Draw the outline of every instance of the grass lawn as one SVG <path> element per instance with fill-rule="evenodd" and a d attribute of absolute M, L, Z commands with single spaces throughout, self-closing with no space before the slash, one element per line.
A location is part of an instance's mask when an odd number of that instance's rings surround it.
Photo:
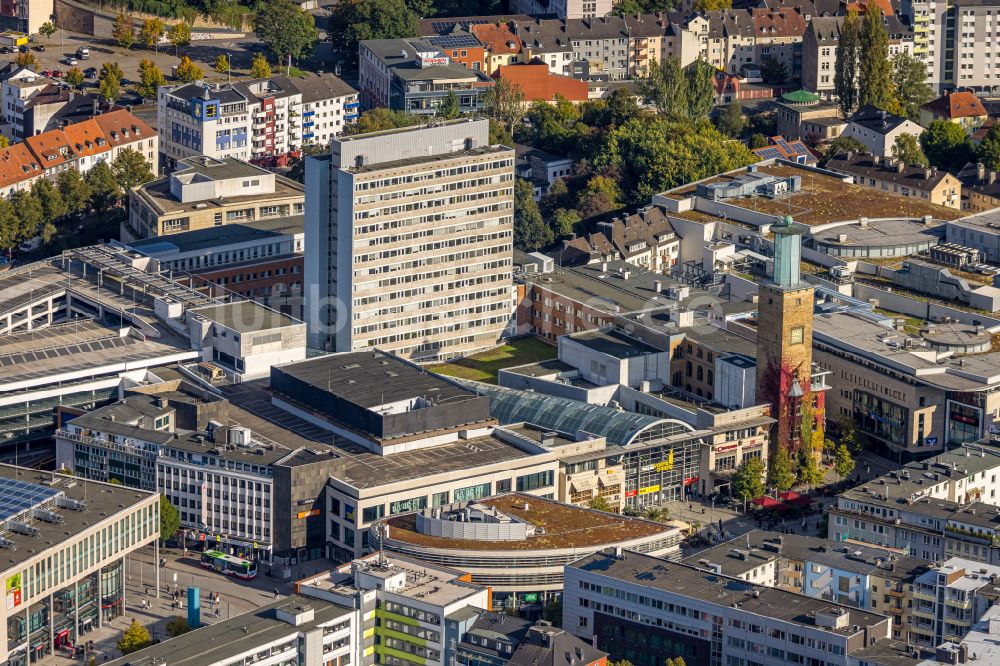
<path fill-rule="evenodd" d="M 529 337 L 514 340 L 497 348 L 450 362 L 427 366 L 429 370 L 443 375 L 495 384 L 497 383 L 499 369 L 557 358 L 556 348 L 536 338 Z"/>

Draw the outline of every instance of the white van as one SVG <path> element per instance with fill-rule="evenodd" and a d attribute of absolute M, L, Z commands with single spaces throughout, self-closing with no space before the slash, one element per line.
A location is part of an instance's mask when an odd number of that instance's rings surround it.
<path fill-rule="evenodd" d="M 79 47 L 76 53 L 77 58 L 81 60 L 85 60 L 89 59 L 90 52 L 88 48 L 84 47 Z"/>
<path fill-rule="evenodd" d="M 41 236 L 36 236 L 23 242 L 19 245 L 19 251 L 23 253 L 32 251 L 40 247 L 41 243 Z"/>

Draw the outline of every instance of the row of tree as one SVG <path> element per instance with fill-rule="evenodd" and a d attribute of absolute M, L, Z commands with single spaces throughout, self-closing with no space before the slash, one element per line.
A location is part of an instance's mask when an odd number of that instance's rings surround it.
<path fill-rule="evenodd" d="M 9 198 L 0 198 L 0 247 L 9 249 L 37 235 L 48 245 L 57 235 L 69 238 L 75 231 L 75 225 L 83 214 L 90 210 L 103 214 L 120 205 L 127 192 L 133 187 L 151 181 L 154 176 L 144 155 L 132 149 L 124 149 L 111 163 L 100 161 L 83 175 L 76 168 L 60 172 L 54 181 L 44 178 L 37 180 L 30 189 L 14 191 Z"/>
<path fill-rule="evenodd" d="M 798 483 L 812 488 L 823 484 L 824 473 L 818 459 L 818 452 L 812 451 L 812 446 L 804 446 L 800 454 L 793 458 L 785 447 L 779 446 L 771 458 L 770 463 L 767 467 L 760 457 L 746 457 L 734 471 L 731 489 L 734 496 L 746 501 L 764 495 L 768 486 L 780 492 L 787 491 Z M 855 468 L 855 462 L 846 443 L 835 444 L 830 440 L 826 440 L 825 449 L 833 454 L 833 469 L 840 479 L 846 479 Z"/>
<path fill-rule="evenodd" d="M 934 93 L 926 83 L 926 65 L 904 51 L 890 58 L 888 33 L 882 13 L 876 4 L 870 2 L 863 18 L 853 9 L 849 12 L 841 28 L 835 65 L 834 86 L 841 110 L 846 116 L 861 106 L 868 105 L 916 120 L 919 115 L 919 107 L 931 99 Z"/>

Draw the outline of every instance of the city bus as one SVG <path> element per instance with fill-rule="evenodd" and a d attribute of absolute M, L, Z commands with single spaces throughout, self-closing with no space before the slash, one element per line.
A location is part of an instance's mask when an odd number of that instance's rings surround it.
<path fill-rule="evenodd" d="M 201 558 L 201 565 L 206 568 L 215 570 L 226 575 L 231 575 L 246 580 L 251 580 L 255 578 L 257 574 L 257 568 L 254 562 L 213 550 L 204 552 Z"/>

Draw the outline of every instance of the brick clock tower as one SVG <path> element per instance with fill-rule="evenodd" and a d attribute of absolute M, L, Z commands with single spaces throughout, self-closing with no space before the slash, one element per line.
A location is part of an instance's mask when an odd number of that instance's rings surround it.
<path fill-rule="evenodd" d="M 781 445 L 793 456 L 811 441 L 815 446 L 813 454 L 818 455 L 822 447 L 824 416 L 824 386 L 811 387 L 813 317 L 814 313 L 814 288 L 801 280 L 800 268 L 802 236 L 806 228 L 787 215 L 781 223 L 772 226 L 775 248 L 773 275 L 759 285 L 758 297 L 756 394 L 758 401 L 766 401 L 771 404 L 771 416 L 777 420 L 772 433 L 771 454 Z"/>

